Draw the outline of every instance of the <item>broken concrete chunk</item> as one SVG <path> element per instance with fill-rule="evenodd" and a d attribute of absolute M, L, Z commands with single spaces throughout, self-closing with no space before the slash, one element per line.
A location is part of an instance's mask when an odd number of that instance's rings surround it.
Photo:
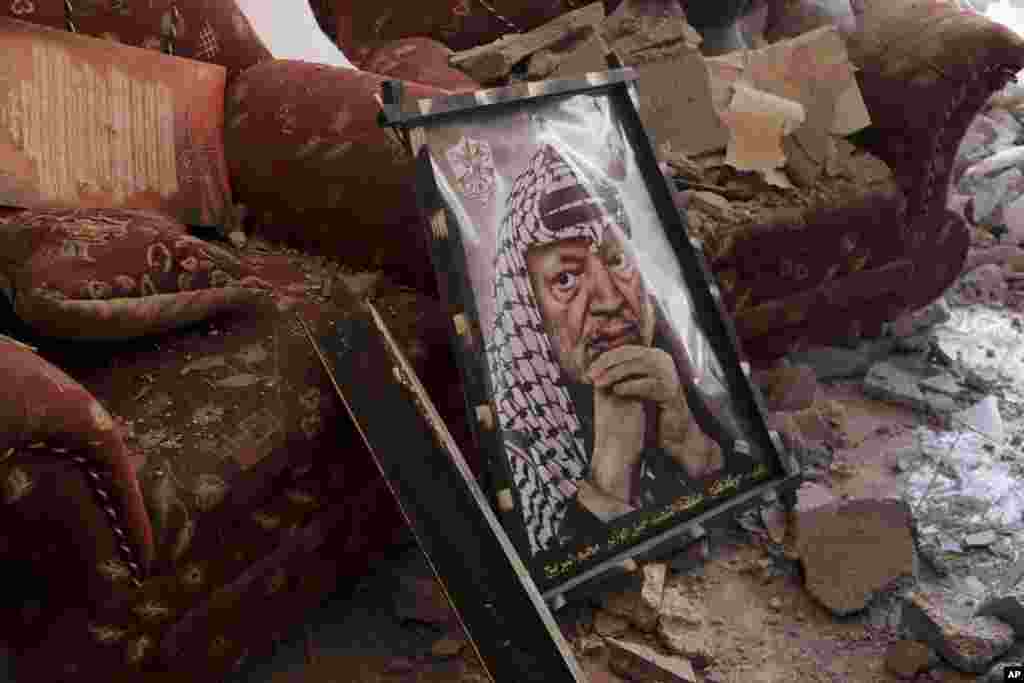
<path fill-rule="evenodd" d="M 633 617 L 633 623 L 641 630 L 648 632 L 653 631 L 656 626 L 664 592 L 667 566 L 661 563 L 650 563 L 643 566 L 643 584 Z"/>
<path fill-rule="evenodd" d="M 954 422 L 984 435 L 998 444 L 1002 444 L 1005 439 L 1005 429 L 999 409 L 998 397 L 990 395 L 974 405 L 954 415 Z"/>
<path fill-rule="evenodd" d="M 604 5 L 599 1 L 561 16 L 525 34 L 509 34 L 492 43 L 453 54 L 449 61 L 450 65 L 463 71 L 480 83 L 490 83 L 507 76 L 515 64 L 536 52 L 556 44 L 570 35 L 588 27 L 595 27 L 604 20 Z"/>
<path fill-rule="evenodd" d="M 922 590 L 913 590 L 906 595 L 902 613 L 902 627 L 914 638 L 928 644 L 953 666 L 962 671 L 979 674 L 986 672 L 993 661 L 1008 651 L 1013 644 L 1014 631 L 1011 626 L 996 618 L 985 616 L 971 617 L 948 596 L 939 591 Z"/>
<path fill-rule="evenodd" d="M 939 375 L 921 380 L 919 383 L 920 388 L 929 392 L 938 393 L 950 396 L 956 396 L 964 392 L 964 388 L 960 383 L 958 379 L 947 373 L 944 373 Z"/>
<path fill-rule="evenodd" d="M 638 596 L 635 592 L 629 591 L 624 592 L 614 592 L 605 596 L 603 602 L 604 609 L 610 613 L 628 620 L 632 618 L 636 610 Z"/>
<path fill-rule="evenodd" d="M 986 547 L 994 544 L 997 540 L 997 536 L 995 532 L 991 530 L 988 530 L 976 533 L 967 536 L 964 540 L 964 542 L 967 547 Z"/>
<path fill-rule="evenodd" d="M 814 369 L 808 365 L 789 365 L 755 373 L 754 379 L 764 394 L 769 411 L 796 411 L 810 408 L 814 404 L 818 391 L 818 382 Z"/>
<path fill-rule="evenodd" d="M 875 597 L 901 581 L 914 579 L 917 570 L 915 550 L 910 526 L 911 514 L 906 502 L 898 500 L 861 499 L 843 503 L 828 502 L 828 496 L 814 490 L 805 493 L 806 484 L 799 489 L 796 510 L 796 550 L 803 564 L 807 591 L 824 606 L 838 616 L 850 615 L 865 609 Z"/>
<path fill-rule="evenodd" d="M 1024 640 L 1024 593 L 1019 592 L 1014 594 L 994 598 L 984 603 L 976 612 L 976 616 L 985 616 L 998 618 L 1013 628 L 1017 639 Z"/>
<path fill-rule="evenodd" d="M 792 353 L 787 357 L 791 364 L 805 364 L 811 367 L 820 381 L 824 381 L 862 376 L 866 374 L 872 365 L 872 358 L 870 354 L 862 351 L 836 347 L 821 346 L 807 349 L 803 351 Z"/>
<path fill-rule="evenodd" d="M 925 399 L 918 386 L 920 378 L 908 371 L 890 362 L 883 361 L 872 366 L 864 381 L 863 387 L 865 394 L 876 399 L 907 406 L 920 411 L 926 404 Z"/>
<path fill-rule="evenodd" d="M 639 77 L 639 111 L 643 123 L 657 150 L 668 146 L 674 152 L 691 155 L 696 155 L 725 148 L 729 139 L 728 131 L 714 108 L 707 70 L 702 58 L 696 50 L 687 48 L 668 58 L 637 63 L 634 59 L 624 58 L 624 63 L 635 68 Z"/>
<path fill-rule="evenodd" d="M 785 539 L 787 528 L 787 513 L 779 503 L 761 508 L 761 519 L 772 541 L 777 544 L 782 544 Z"/>
<path fill-rule="evenodd" d="M 610 638 L 606 640 L 613 651 L 610 663 L 612 671 L 633 681 L 648 681 L 655 680 L 674 683 L 697 683 L 698 680 L 690 661 L 678 657 L 662 655 L 649 646 Z"/>
<path fill-rule="evenodd" d="M 705 627 L 705 611 L 703 606 L 691 600 L 680 585 L 672 585 L 666 588 L 658 624 L 658 635 L 664 646 L 674 653 L 690 658 L 700 668 L 706 668 L 710 663 L 712 658 L 709 644 L 708 633 Z"/>
<path fill-rule="evenodd" d="M 558 62 L 550 77 L 561 78 L 582 75 L 588 73 L 604 71 L 608 69 L 607 57 L 609 50 L 605 42 L 597 31 L 592 31 L 570 52 L 558 56 Z"/>
<path fill-rule="evenodd" d="M 887 650 L 885 658 L 885 666 L 888 671 L 903 679 L 912 679 L 919 673 L 928 668 L 931 654 L 930 648 L 922 642 L 906 640 L 901 640 L 891 643 Z"/>
<path fill-rule="evenodd" d="M 600 30 L 606 43 L 625 63 L 631 63 L 636 56 L 643 52 L 670 46 L 696 50 L 701 42 L 700 34 L 681 17 L 677 16 L 632 15 L 624 2 L 616 12 L 603 21 Z"/>
<path fill-rule="evenodd" d="M 732 85 L 733 93 L 727 110 L 719 115 L 729 130 L 729 141 L 726 154 L 726 163 L 739 171 L 765 171 L 780 168 L 787 164 L 787 156 L 783 146 L 783 139 L 796 130 L 804 123 L 806 116 L 803 105 L 799 102 L 762 91 L 741 82 L 737 82 Z"/>
<path fill-rule="evenodd" d="M 949 321 L 951 317 L 951 311 L 944 297 L 940 297 L 938 300 L 918 310 L 906 314 L 889 324 L 889 330 L 892 335 L 898 337 L 909 337 Z"/>
<path fill-rule="evenodd" d="M 624 634 L 629 628 L 629 622 L 623 617 L 604 610 L 600 610 L 595 613 L 594 628 L 599 635 L 613 637 Z"/>
<path fill-rule="evenodd" d="M 695 191 L 690 194 L 690 207 L 701 211 L 716 218 L 723 219 L 728 219 L 731 215 L 731 203 L 725 198 L 715 193 L 706 191 Z"/>
<path fill-rule="evenodd" d="M 452 634 L 443 637 L 433 643 L 431 650 L 432 655 L 436 657 L 447 658 L 456 656 L 467 646 L 468 642 L 464 635 L 460 634 Z"/>

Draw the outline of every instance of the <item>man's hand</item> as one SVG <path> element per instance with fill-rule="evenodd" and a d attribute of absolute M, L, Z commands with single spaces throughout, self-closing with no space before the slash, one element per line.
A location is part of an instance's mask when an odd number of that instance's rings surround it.
<path fill-rule="evenodd" d="M 656 348 L 630 345 L 613 349 L 601 355 L 594 363 L 588 373 L 598 392 L 609 391 L 615 396 L 655 402 L 658 406 L 658 445 L 666 450 L 686 471 L 691 478 L 699 478 L 716 472 L 724 466 L 724 458 L 720 446 L 704 434 L 696 424 L 687 405 L 674 360 L 667 352 Z"/>
<path fill-rule="evenodd" d="M 661 404 L 678 399 L 681 389 L 680 381 L 673 358 L 663 350 L 646 346 L 628 345 L 612 349 L 600 355 L 589 368 L 588 375 L 596 389 L 609 389 L 615 396 L 640 400 L 648 400 Z"/>
<path fill-rule="evenodd" d="M 634 475 L 643 449 L 646 425 L 644 404 L 637 400 L 618 396 L 608 389 L 595 388 L 594 405 L 594 449 L 591 459 L 591 482 L 599 489 L 627 505 L 632 498 Z"/>

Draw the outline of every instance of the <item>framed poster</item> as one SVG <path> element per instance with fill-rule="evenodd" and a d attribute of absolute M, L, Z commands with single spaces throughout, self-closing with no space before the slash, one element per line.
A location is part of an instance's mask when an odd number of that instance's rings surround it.
<path fill-rule="evenodd" d="M 766 426 L 762 402 L 739 355 L 736 335 L 721 305 L 718 289 L 673 200 L 637 113 L 633 70 L 618 69 L 575 79 L 540 82 L 428 100 L 403 101 L 399 82 L 385 84 L 383 120 L 402 131 L 417 158 L 417 182 L 441 293 L 449 305 L 470 409 L 476 419 L 476 438 L 489 466 L 486 486 L 508 532 L 544 595 L 559 594 L 685 532 L 692 524 L 727 511 L 799 474 L 797 464 Z"/>

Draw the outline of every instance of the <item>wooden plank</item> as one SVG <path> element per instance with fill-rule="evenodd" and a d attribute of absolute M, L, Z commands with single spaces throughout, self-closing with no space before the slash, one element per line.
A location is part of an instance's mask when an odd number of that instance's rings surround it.
<path fill-rule="evenodd" d="M 366 304 L 369 314 L 358 313 L 336 323 L 329 334 L 317 341 L 307 326 L 303 325 L 337 392 L 376 463 L 493 683 L 584 683 L 587 679 L 549 610 L 465 460 L 412 369 L 371 304 Z"/>
<path fill-rule="evenodd" d="M 0 143 L 0 204 L 24 208 L 57 207 L 105 207 L 158 209 L 190 225 L 220 225 L 231 194 L 221 137 L 226 73 L 225 68 L 0 17 Z"/>

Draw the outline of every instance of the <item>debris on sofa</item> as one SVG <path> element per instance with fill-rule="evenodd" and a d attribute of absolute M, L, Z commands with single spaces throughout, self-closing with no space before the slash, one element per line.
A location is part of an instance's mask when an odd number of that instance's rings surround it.
<path fill-rule="evenodd" d="M 508 76 L 515 65 L 538 51 L 549 48 L 575 33 L 597 25 L 604 19 L 604 5 L 599 1 L 559 17 L 527 33 L 506 35 L 492 43 L 455 53 L 450 58 L 450 65 L 460 69 L 482 84 L 491 84 Z"/>

